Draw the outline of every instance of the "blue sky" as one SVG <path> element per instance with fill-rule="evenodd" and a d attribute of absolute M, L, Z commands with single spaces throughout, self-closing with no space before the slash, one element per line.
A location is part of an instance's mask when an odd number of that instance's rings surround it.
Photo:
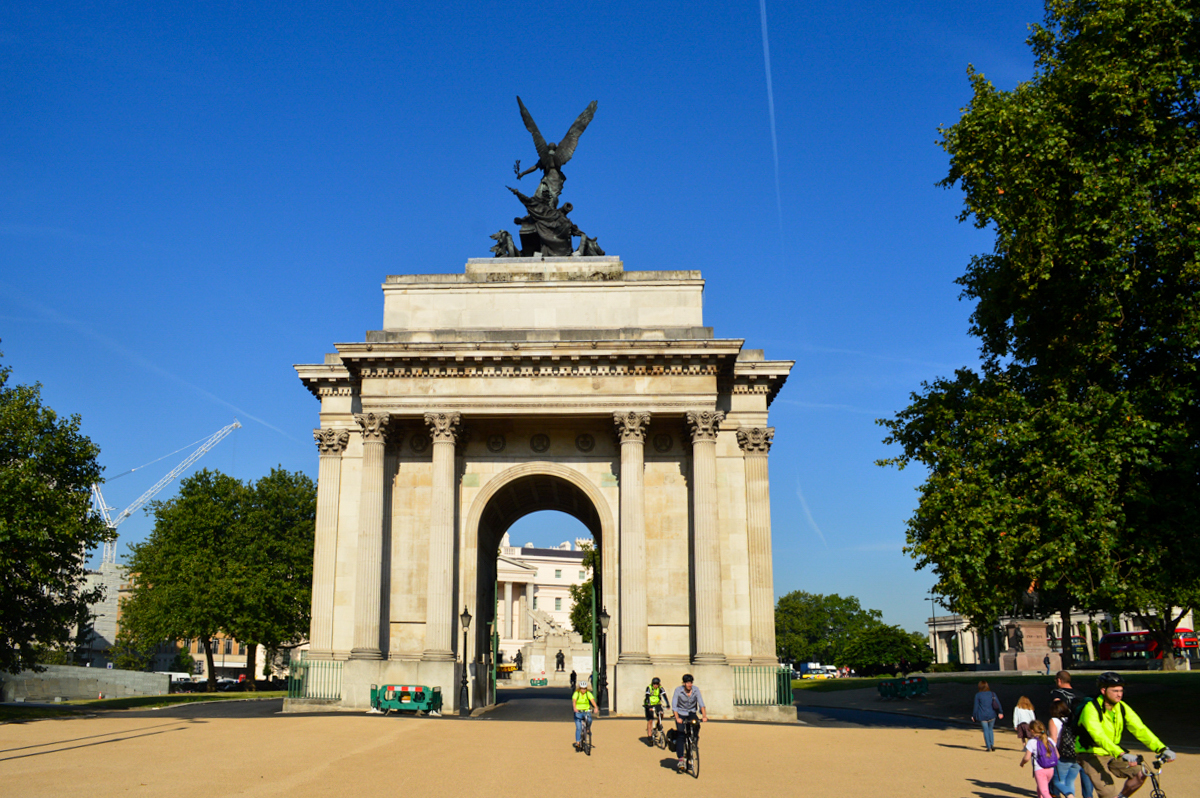
<path fill-rule="evenodd" d="M 558 139 L 591 99 L 600 106 L 567 171 L 575 222 L 631 270 L 699 268 L 705 278 L 705 319 L 716 333 L 797 363 L 771 414 L 776 433 L 771 463 L 776 594 L 797 590 L 857 596 L 892 623 L 923 630 L 931 578 L 900 551 L 922 473 L 879 468 L 872 463 L 888 453 L 874 419 L 897 412 L 921 383 L 978 360 L 954 279 L 992 242 L 990 233 L 956 221 L 962 195 L 936 187 L 948 168 L 936 127 L 954 122 L 970 96 L 965 71 L 971 62 L 999 87 L 1010 88 L 1033 72 L 1026 27 L 1043 16 L 1038 2 L 765 2 L 771 75 L 769 95 L 760 2 L 438 3 L 36 3 L 20 0 L 0 6 L 0 349 L 17 383 L 42 382 L 45 402 L 62 414 L 79 414 L 111 477 L 207 436 L 237 417 L 244 425 L 199 463 L 253 480 L 277 465 L 315 475 L 317 406 L 291 368 L 382 326 L 381 284 L 387 274 L 459 272 L 468 258 L 487 256 L 493 234 L 522 210 L 507 190 L 514 160 L 536 160 L 513 97 L 520 94 L 549 139 Z M 105 486 L 109 503 L 123 508 L 183 457 L 183 453 Z M 534 520 L 514 531 L 514 541 L 557 542 L 575 531 Z M 121 526 L 121 547 L 149 533 L 150 520 L 138 515 Z"/>

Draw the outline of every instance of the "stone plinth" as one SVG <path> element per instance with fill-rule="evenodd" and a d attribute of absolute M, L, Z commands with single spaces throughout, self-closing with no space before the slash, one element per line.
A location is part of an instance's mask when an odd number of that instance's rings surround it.
<path fill-rule="evenodd" d="M 1044 620 L 1013 620 L 1006 627 L 1006 636 L 1009 648 L 999 656 L 999 670 L 1004 671 L 1044 671 L 1046 667 L 1044 660 L 1049 654 L 1051 673 L 1061 669 L 1061 654 L 1051 651 Z"/>

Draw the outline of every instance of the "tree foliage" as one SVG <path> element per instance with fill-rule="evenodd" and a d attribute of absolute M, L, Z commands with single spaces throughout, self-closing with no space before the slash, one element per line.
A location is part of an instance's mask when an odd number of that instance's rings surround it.
<path fill-rule="evenodd" d="M 255 673 L 254 652 L 259 643 L 272 650 L 297 641 L 309 631 L 316 487 L 306 475 L 276 469 L 251 486 L 219 472 L 202 470 L 182 481 L 176 498 L 151 504 L 156 527 L 143 543 L 132 546 L 128 568 L 133 577 L 132 594 L 123 606 L 123 629 L 137 650 L 153 649 L 160 641 L 196 638 L 203 642 L 211 691 L 216 685 L 212 640 L 219 631 L 247 646 L 247 675 Z"/>
<path fill-rule="evenodd" d="M 843 648 L 857 631 L 875 627 L 881 623 L 881 611 L 862 608 L 858 598 L 815 594 L 795 591 L 780 598 L 775 607 L 775 624 L 778 657 L 785 661 L 797 662 L 814 661 L 826 664 L 843 665 L 841 654 Z"/>
<path fill-rule="evenodd" d="M 982 369 L 924 385 L 907 409 L 883 423 L 904 453 L 883 464 L 921 463 L 930 470 L 917 512 L 908 524 L 908 549 L 920 566 L 932 565 L 951 608 L 985 622 L 996 618 L 1032 581 L 1059 611 L 1075 607 L 1137 612 L 1164 644 L 1180 618 L 1170 607 L 1193 607 L 1200 598 L 1200 536 L 1196 536 L 1200 473 L 1200 296 L 1200 104 L 1196 95 L 1200 57 L 1200 8 L 1183 0 L 1047 0 L 1045 22 L 1032 28 L 1035 75 L 1011 91 L 997 91 L 980 73 L 969 71 L 974 96 L 959 122 L 941 131 L 951 167 L 943 186 L 961 186 L 966 201 L 960 218 L 995 231 L 994 250 L 974 257 L 959 283 L 975 305 L 970 330 L 981 341 Z"/>
<path fill-rule="evenodd" d="M 865 676 L 883 673 L 906 673 L 925 670 L 933 660 L 933 653 L 924 638 L 919 634 L 907 632 L 899 627 L 879 624 L 869 628 L 862 629 L 852 634 L 842 650 L 841 663 L 853 669 L 857 674 Z"/>
<path fill-rule="evenodd" d="M 38 670 L 38 652 L 72 647 L 74 630 L 88 628 L 88 605 L 102 598 L 102 588 L 86 588 L 84 556 L 110 536 L 108 529 L 91 508 L 90 487 L 100 480 L 101 468 L 97 462 L 98 448 L 80 432 L 79 416 L 62 419 L 41 403 L 40 384 L 8 386 L 12 368 L 0 366 L 0 503 L 0 671 Z"/>

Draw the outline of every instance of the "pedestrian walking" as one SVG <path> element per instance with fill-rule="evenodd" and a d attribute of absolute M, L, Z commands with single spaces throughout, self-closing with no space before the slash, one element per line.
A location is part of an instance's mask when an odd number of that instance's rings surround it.
<path fill-rule="evenodd" d="M 981 680 L 978 684 L 978 691 L 975 697 L 972 712 L 972 721 L 980 723 L 982 728 L 986 751 L 994 751 L 994 725 L 997 718 L 1003 720 L 1003 715 L 998 697 L 990 690 L 988 682 Z"/>
<path fill-rule="evenodd" d="M 1014 728 L 1020 741 L 1024 744 L 1029 740 L 1030 736 L 1029 728 L 1031 723 L 1035 720 L 1035 713 L 1032 703 L 1028 697 L 1024 696 L 1020 696 L 1013 713 L 1013 720 Z"/>

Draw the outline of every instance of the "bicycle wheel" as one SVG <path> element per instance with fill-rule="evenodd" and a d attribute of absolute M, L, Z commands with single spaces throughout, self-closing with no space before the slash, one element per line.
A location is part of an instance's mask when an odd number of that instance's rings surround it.
<path fill-rule="evenodd" d="M 698 738 L 693 736 L 689 741 L 688 752 L 688 767 L 691 771 L 694 778 L 698 778 L 700 766 L 700 758 L 699 753 Z"/>
<path fill-rule="evenodd" d="M 666 739 L 665 734 L 660 723 L 656 725 L 653 731 L 652 739 L 655 745 L 661 749 L 666 749 Z"/>
<path fill-rule="evenodd" d="M 582 741 L 582 746 L 586 755 L 590 756 L 592 748 L 592 734 L 590 722 L 585 728 Z"/>

